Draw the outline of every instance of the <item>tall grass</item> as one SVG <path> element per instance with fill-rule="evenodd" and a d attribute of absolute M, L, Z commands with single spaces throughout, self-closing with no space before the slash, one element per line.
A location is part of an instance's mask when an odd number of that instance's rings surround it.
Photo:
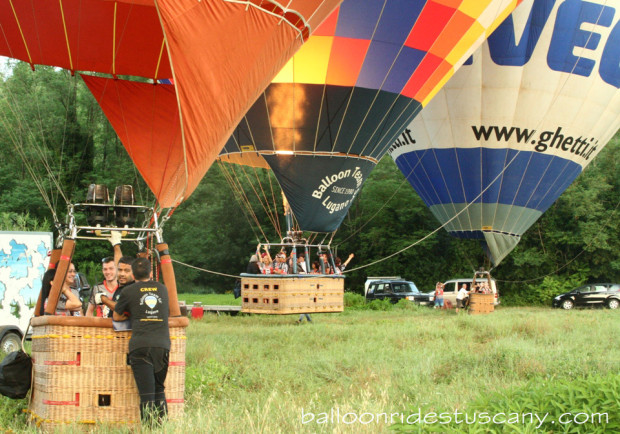
<path fill-rule="evenodd" d="M 617 312 L 605 310 L 560 311 L 538 308 L 501 308 L 487 316 L 476 316 L 409 306 L 388 311 L 348 310 L 340 314 L 315 314 L 312 323 L 297 325 L 294 316 L 239 315 L 235 317 L 207 315 L 201 320 L 191 322 L 188 332 L 186 383 L 186 419 L 181 421 L 168 422 L 165 432 L 387 432 L 392 423 L 388 421 L 349 425 L 341 421 L 316 423 L 321 414 L 410 413 L 420 408 L 426 411 L 453 411 L 457 409 L 480 408 L 481 399 L 491 394 L 530 388 L 537 384 L 567 384 L 579 380 L 586 381 L 593 374 L 604 376 L 617 375 L 620 356 L 617 340 L 620 318 Z M 16 404 L 2 401 L 3 412 L 0 427 L 17 431 L 25 428 L 25 418 L 14 411 Z M 484 428 L 500 432 L 505 426 L 488 426 Z M 309 413 L 317 416 L 311 422 Z M 603 407 L 611 405 L 601 401 Z"/>

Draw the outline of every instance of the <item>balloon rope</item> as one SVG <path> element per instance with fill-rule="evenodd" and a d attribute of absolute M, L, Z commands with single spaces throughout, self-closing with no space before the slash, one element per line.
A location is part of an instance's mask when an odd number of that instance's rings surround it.
<path fill-rule="evenodd" d="M 224 165 L 220 160 L 216 160 L 221 171 L 227 181 L 229 186 L 233 192 L 233 195 L 239 204 L 247 221 L 257 240 L 260 241 L 260 238 L 256 232 L 250 218 L 251 216 L 262 235 L 266 238 L 261 225 L 257 217 L 249 203 L 242 188 L 235 181 Z M 231 166 L 231 171 L 233 170 Z"/>
<path fill-rule="evenodd" d="M 265 194 L 264 199 L 264 203 L 255 187 L 254 183 L 248 175 L 244 166 L 239 166 L 237 167 L 230 165 L 230 172 L 234 175 L 238 191 L 243 192 L 243 196 L 247 207 L 253 213 L 256 224 L 260 227 L 264 237 L 266 238 L 261 224 L 252 207 L 250 199 L 243 186 L 245 185 L 249 186 L 258 200 L 264 211 L 270 220 L 272 225 L 277 229 L 275 221 L 278 217 L 274 218 L 274 214 L 277 214 L 277 211 L 273 211 L 269 201 Z M 241 171 L 245 177 L 246 180 L 245 184 L 239 180 L 239 176 L 237 174 L 237 170 Z M 262 185 L 258 177 L 258 173 L 254 169 L 254 174 L 256 178 L 256 182 L 262 189 Z"/>
<path fill-rule="evenodd" d="M 39 156 L 41 162 L 48 175 L 49 178 L 55 186 L 58 193 L 63 197 L 66 205 L 69 201 L 64 192 L 60 184 L 60 174 L 56 175 L 53 172 L 52 168 L 44 151 L 37 146 L 32 145 L 32 147 Z M 63 128 L 63 138 L 61 144 L 61 148 L 59 166 L 59 172 L 62 165 L 62 160 L 64 153 L 65 136 L 67 127 L 69 106 L 68 101 L 62 101 L 65 108 L 65 122 Z M 34 100 L 36 107 L 37 118 L 34 120 L 38 121 L 38 126 L 40 130 L 40 136 L 42 143 L 45 143 L 45 136 L 40 107 L 39 103 L 39 99 L 35 97 Z M 38 81 L 38 74 L 33 74 L 34 82 Z M 18 102 L 15 100 L 14 104 L 20 111 Z M 56 199 L 53 202 L 54 209 L 56 206 Z"/>
<path fill-rule="evenodd" d="M 497 280 L 498 282 L 509 283 L 526 283 L 536 281 L 552 275 L 556 274 L 560 271 L 565 268 L 573 262 L 586 251 L 588 247 L 594 243 L 594 241 L 604 232 L 600 229 L 592 239 L 580 252 L 567 262 L 563 265 L 552 272 L 535 278 L 524 280 L 517 281 L 507 280 Z M 620 201 L 618 201 L 616 205 L 607 220 L 603 225 L 603 227 L 607 227 L 614 217 L 614 215 L 618 209 L 620 205 Z"/>
<path fill-rule="evenodd" d="M 254 176 L 256 183 L 260 189 L 260 194 L 255 190 L 254 190 L 257 197 L 268 217 L 273 225 L 275 225 L 275 221 L 276 217 L 274 216 L 271 208 L 269 205 L 269 201 L 266 194 L 262 184 L 260 181 L 259 175 L 256 167 L 253 167 Z M 255 187 L 253 183 L 249 182 L 252 187 Z M 263 205 L 267 203 L 267 206 Z"/>
<path fill-rule="evenodd" d="M 338 241 L 338 245 L 344 244 L 344 243 L 363 230 L 382 210 L 388 205 L 398 192 L 403 185 L 407 182 L 407 178 L 405 177 L 398 186 L 393 193 L 371 217 L 357 229 L 346 238 L 342 241 Z"/>
<path fill-rule="evenodd" d="M 36 146 L 31 142 L 36 142 L 38 134 L 34 133 L 29 124 L 25 121 L 25 117 L 20 107 L 20 102 L 16 99 L 14 94 L 10 87 L 5 85 L 4 88 L 7 92 L 8 97 L 6 106 L 13 115 L 16 121 L 26 133 L 30 140 L 22 141 L 18 136 L 5 113 L 2 117 L 2 123 L 7 134 L 10 137 L 16 151 L 21 160 L 46 204 L 50 210 L 55 223 L 58 223 L 58 217 L 55 210 L 55 205 L 47 192 L 43 182 L 43 177 L 38 175 L 32 164 L 32 157 L 26 155 L 24 150 L 25 144 L 29 144 L 30 147 L 38 157 L 50 180 L 64 200 L 68 203 L 67 199 L 59 183 L 58 179 L 54 174 L 45 154 L 42 148 Z M 44 143 L 44 138 L 43 127 L 40 108 L 38 104 L 38 98 L 35 97 L 31 99 L 36 103 L 36 109 L 37 117 L 33 120 L 38 121 L 41 139 Z M 65 110 L 65 121 L 67 116 Z"/>
<path fill-rule="evenodd" d="M 240 277 L 237 275 L 232 275 L 224 273 L 217 272 L 212 270 L 209 270 L 191 265 L 174 259 L 171 259 L 172 262 L 200 271 L 206 272 L 212 274 L 238 279 Z"/>
<path fill-rule="evenodd" d="M 397 255 L 411 248 L 424 241 L 436 233 L 457 218 L 461 214 L 467 210 L 473 204 L 482 197 L 484 193 L 488 190 L 499 177 L 503 175 L 505 167 L 489 184 L 483 191 L 470 202 L 460 211 L 451 218 L 428 234 L 422 238 L 414 242 L 408 246 L 400 250 L 385 257 L 368 264 L 364 265 L 348 270 L 348 272 L 354 271 L 368 267 L 384 261 Z M 515 154 L 509 163 L 510 164 L 512 163 L 518 154 Z"/>
<path fill-rule="evenodd" d="M 43 186 L 42 180 L 35 172 L 24 152 L 13 132 L 9 130 L 6 121 L 5 116 L 2 116 L 2 123 L 5 130 L 11 138 L 11 141 L 16 151 L 34 182 L 44 201 L 50 210 L 54 219 L 54 223 L 58 223 L 58 217 L 48 195 Z"/>
<path fill-rule="evenodd" d="M 253 212 L 248 195 L 243 187 L 244 183 L 240 181 L 237 172 L 239 169 L 243 174 L 248 182 L 244 185 L 248 185 L 254 192 L 254 194 L 259 200 L 259 202 L 265 212 L 272 221 L 273 222 L 271 211 L 269 208 L 269 202 L 265 198 L 265 202 L 262 201 L 260 196 L 254 187 L 254 184 L 250 178 L 245 171 L 243 167 L 236 167 L 230 164 L 230 172 L 231 176 L 234 180 L 238 192 L 242 192 L 247 207 Z M 221 163 L 222 165 L 225 163 Z"/>
<path fill-rule="evenodd" d="M 272 224 L 277 231 L 279 227 L 278 223 L 277 210 L 275 200 L 270 203 L 269 199 L 268 199 L 257 171 L 257 168 L 253 167 L 254 176 L 256 183 L 260 189 L 261 194 L 254 188 L 255 183 L 251 182 L 249 178 L 246 173 L 245 169 L 242 165 L 240 169 L 246 176 L 248 183 L 254 192 L 259 201 Z M 274 203 L 272 208 L 271 203 Z"/>
<path fill-rule="evenodd" d="M 268 217 L 269 218 L 274 229 L 280 238 L 282 237 L 277 206 L 278 200 L 276 199 L 271 179 L 271 177 L 267 173 L 271 195 L 271 200 L 267 198 L 267 194 L 263 185 L 258 176 L 256 169 L 254 167 L 254 171 L 257 183 L 262 193 L 262 199 L 256 190 L 252 182 L 248 182 L 254 191 L 255 194 Z M 243 121 L 244 121 L 252 143 L 256 143 L 251 125 L 248 121 L 246 116 Z M 262 93 L 262 98 L 265 105 L 265 109 L 269 114 L 269 106 L 267 102 L 265 92 Z M 243 152 L 236 136 L 232 134 L 232 138 L 240 152 Z M 269 126 L 273 144 L 273 131 L 271 130 L 272 126 L 270 124 Z M 239 183 L 239 189 L 244 190 L 239 181 Z M 245 175 L 245 171 L 242 166 L 239 170 L 242 170 Z M 266 241 L 268 241 L 264 233 L 261 228 Z M 246 179 L 250 179 L 249 178 L 246 173 Z M 260 225 L 257 220 L 257 225 Z M 250 203 L 248 199 L 248 204 Z"/>
<path fill-rule="evenodd" d="M 274 204 L 276 221 L 275 229 L 281 239 L 282 237 L 281 228 L 279 220 L 279 214 L 277 208 L 277 203 L 278 205 L 280 198 L 276 199 L 276 197 L 271 176 L 268 176 L 269 184 L 271 192 L 273 203 Z"/>

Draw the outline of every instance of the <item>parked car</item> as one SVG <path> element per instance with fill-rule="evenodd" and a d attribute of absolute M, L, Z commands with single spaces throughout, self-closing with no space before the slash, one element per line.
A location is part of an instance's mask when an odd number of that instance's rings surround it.
<path fill-rule="evenodd" d="M 553 307 L 561 308 L 569 310 L 577 306 L 605 306 L 611 309 L 618 309 L 620 306 L 620 284 L 608 283 L 594 283 L 581 286 L 567 293 L 561 294 L 554 298 L 553 303 Z"/>
<path fill-rule="evenodd" d="M 432 301 L 432 297 L 427 294 L 421 293 L 413 282 L 399 279 L 400 280 L 375 280 L 369 283 L 366 293 L 366 301 L 389 299 L 392 303 L 396 303 L 401 299 L 409 300 L 421 305 L 430 305 Z"/>

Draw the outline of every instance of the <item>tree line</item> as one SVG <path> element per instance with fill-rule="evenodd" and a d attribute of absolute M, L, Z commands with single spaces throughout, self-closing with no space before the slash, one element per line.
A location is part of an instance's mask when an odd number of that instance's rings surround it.
<path fill-rule="evenodd" d="M 10 61 L 0 82 L 0 148 L 4 157 L 0 161 L 0 229 L 53 230 L 53 212 L 63 222 L 67 203 L 83 201 L 89 184 L 106 184 L 112 192 L 116 185 L 132 184 L 139 204 L 152 205 L 154 199 L 104 115 L 78 75 L 72 76 L 66 71 L 40 66 L 33 73 L 27 64 Z M 525 234 L 513 252 L 492 272 L 505 302 L 515 304 L 545 304 L 552 296 L 585 282 L 620 281 L 620 225 L 618 217 L 620 182 L 620 134 L 614 138 L 568 189 Z M 337 254 L 343 258 L 355 253 L 345 285 L 348 291 L 362 292 L 366 276 L 401 276 L 415 282 L 421 291 L 432 291 L 435 282 L 458 277 L 468 277 L 480 266 L 491 267 L 478 241 L 455 239 L 442 229 L 431 235 L 440 225 L 405 179 L 388 155 L 372 172 L 332 241 Z M 174 260 L 221 274 L 213 274 L 176 263 L 175 270 L 180 292 L 224 292 L 233 289 L 235 279 L 229 276 L 243 271 L 258 242 L 266 240 L 279 241 L 279 234 L 269 221 L 274 220 L 283 225 L 282 204 L 274 201 L 272 210 L 255 203 L 247 204 L 234 179 L 244 177 L 266 183 L 278 190 L 273 174 L 261 169 L 254 170 L 251 178 L 225 163 L 215 163 L 191 197 L 179 206 L 164 228 L 164 239 L 169 244 Z M 100 279 L 100 260 L 112 251 L 106 242 L 80 241 L 75 254 L 76 265 L 92 279 Z M 123 246 L 127 253 L 134 254 L 137 248 L 129 243 Z M 279 198 L 279 191 L 272 192 L 272 197 Z"/>

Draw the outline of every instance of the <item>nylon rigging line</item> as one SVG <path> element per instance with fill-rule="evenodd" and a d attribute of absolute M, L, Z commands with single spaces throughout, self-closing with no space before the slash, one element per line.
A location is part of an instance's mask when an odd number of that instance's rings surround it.
<path fill-rule="evenodd" d="M 260 191 L 262 195 L 262 200 L 259 196 L 259 201 L 260 199 L 261 203 L 264 198 L 265 203 L 269 204 L 269 202 L 261 181 L 256 167 L 253 167 L 254 175 L 255 178 L 258 186 L 260 187 Z M 277 217 L 277 208 L 274 213 L 275 213 L 275 217 L 272 213 L 271 207 L 269 206 L 267 211 L 267 209 L 264 209 L 267 213 L 274 226 L 276 225 Z M 258 193 L 256 193 L 257 195 L 258 197 Z M 275 204 L 274 202 L 274 206 L 275 208 Z"/>
<path fill-rule="evenodd" d="M 237 169 L 241 171 L 247 181 L 247 183 L 258 199 L 263 209 L 270 219 L 273 226 L 276 227 L 274 216 L 274 212 L 271 210 L 271 205 L 265 195 L 265 202 L 263 202 L 250 177 L 246 172 L 245 168 L 246 167 L 242 166 L 238 168 L 234 168 L 235 170 L 231 167 L 231 171 L 237 176 Z M 262 190 L 262 185 L 258 177 L 258 174 L 255 169 L 254 172 L 257 182 Z M 237 181 L 241 189 L 244 184 L 241 181 Z M 250 203 L 249 198 L 248 198 L 247 202 Z M 277 214 L 276 210 L 275 214 Z"/>
<path fill-rule="evenodd" d="M 232 275 L 224 273 L 217 272 L 212 270 L 209 270 L 195 266 L 186 263 L 173 259 L 171 259 L 172 262 L 200 271 L 206 272 L 212 274 L 239 279 L 239 275 Z"/>
<path fill-rule="evenodd" d="M 248 215 L 249 214 L 254 220 L 258 228 L 265 238 L 266 237 L 259 222 L 257 217 L 244 194 L 234 194 L 238 191 L 243 191 L 240 186 L 236 184 L 232 176 L 222 162 L 219 162 L 218 166 L 222 172 L 230 187 L 233 192 L 233 195 L 238 202 L 247 221 L 257 240 L 259 241 L 259 237 L 256 233 Z M 243 201 L 245 197 L 246 201 Z"/>
<path fill-rule="evenodd" d="M 254 173 L 262 194 L 262 198 L 254 188 L 252 182 L 248 181 L 265 212 L 270 220 L 272 225 L 281 239 L 282 236 L 279 221 L 279 217 L 277 209 L 276 200 L 270 175 L 268 178 L 271 191 L 273 206 L 273 211 L 271 205 L 271 204 L 264 190 L 263 185 L 259 178 L 255 166 L 254 168 Z M 246 124 L 247 131 L 249 132 L 252 143 L 256 143 L 251 126 L 247 119 L 247 115 L 243 117 Z M 232 138 L 234 141 L 241 155 L 242 153 L 241 147 L 237 138 L 233 134 Z M 267 112 L 269 109 L 266 100 L 265 94 L 263 93 L 263 99 L 265 99 L 265 105 Z M 248 180 L 249 178 L 242 167 L 241 169 Z M 236 178 L 238 178 L 237 172 L 232 170 Z M 271 136 L 273 141 L 273 133 L 270 126 Z M 262 158 L 257 150 L 256 152 L 258 157 Z M 260 224 L 257 220 L 257 225 L 260 226 Z M 248 198 L 246 202 L 250 203 Z M 241 182 L 238 183 L 241 187 Z M 244 192 L 246 191 L 240 187 Z"/>
<path fill-rule="evenodd" d="M 530 279 L 517 281 L 505 280 L 497 280 L 498 282 L 511 283 L 527 283 L 539 280 L 549 276 L 555 275 L 558 272 L 565 268 L 574 261 L 585 252 L 588 247 L 594 243 L 594 241 L 604 232 L 599 231 L 595 237 L 576 255 L 570 260 L 563 265 L 552 272 L 545 275 Z M 617 210 L 620 205 L 620 201 L 618 201 L 603 227 L 608 226 Z"/>
<path fill-rule="evenodd" d="M 25 117 L 18 101 L 10 87 L 5 82 L 3 88 L 7 93 L 10 100 L 6 105 L 26 134 L 27 141 L 18 140 L 18 135 L 9 123 L 8 119 L 5 114 L 2 118 L 3 125 L 23 163 L 53 216 L 55 225 L 59 222 L 54 203 L 50 196 L 46 191 L 41 177 L 34 168 L 29 157 L 25 153 L 23 144 L 27 144 L 34 152 L 38 157 L 52 183 L 68 204 L 68 202 L 57 178 L 53 172 L 45 154 L 41 148 L 29 143 L 38 141 L 36 135 L 29 123 L 25 121 Z M 37 114 L 35 121 L 40 129 L 41 137 L 44 138 L 42 118 L 40 110 L 38 98 L 35 97 L 30 100 L 34 101 Z M 65 120 L 67 116 L 65 110 Z M 35 80 L 39 77 L 35 76 Z"/>
<path fill-rule="evenodd" d="M 246 172 L 245 173 L 244 167 L 237 167 L 231 166 L 230 171 L 233 175 L 232 181 L 236 182 L 237 191 L 241 192 L 246 208 L 251 212 L 256 223 L 263 235 L 264 239 L 267 239 L 266 235 L 263 229 L 259 218 L 255 211 L 249 196 L 244 187 L 244 183 L 239 179 L 239 175 L 237 174 L 237 170 L 240 170 L 248 181 L 247 182 L 254 194 L 258 199 L 261 206 L 274 226 L 275 226 L 271 209 L 269 202 L 265 196 L 265 202 L 263 202 Z"/>

